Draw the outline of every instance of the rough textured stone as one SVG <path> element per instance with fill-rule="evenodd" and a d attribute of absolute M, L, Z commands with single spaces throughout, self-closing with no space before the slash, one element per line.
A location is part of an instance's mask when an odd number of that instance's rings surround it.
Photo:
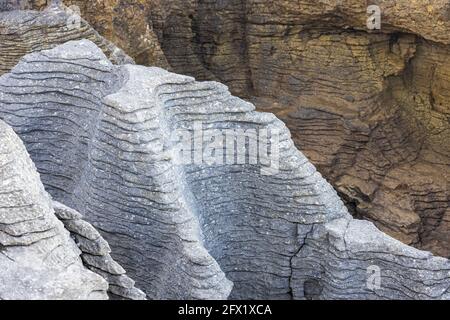
<path fill-rule="evenodd" d="M 0 75 L 10 70 L 25 55 L 34 51 L 52 48 L 67 41 L 81 39 L 90 39 L 102 48 L 102 49 L 114 63 L 133 63 L 133 59 L 126 55 L 123 51 L 101 36 L 84 20 L 75 16 L 73 12 L 68 11 L 55 3 L 55 4 L 45 8 L 42 12 L 30 11 L 3 11 L 0 8 Z"/>
<path fill-rule="evenodd" d="M 84 17 L 102 34 L 122 47 L 141 64 L 158 66 L 195 77 L 200 80 L 215 80 L 227 84 L 233 93 L 252 100 L 259 110 L 274 112 L 288 125 L 298 146 L 340 193 L 355 216 L 373 221 L 382 229 L 401 241 L 446 257 L 450 257 L 450 192 L 448 170 L 450 163 L 449 115 L 450 7 L 448 0 L 372 0 L 311 0 L 270 2 L 258 0 L 163 0 L 99 0 L 94 3 L 77 0 L 65 0 L 66 5 L 78 5 Z M 382 13 L 382 27 L 380 31 L 367 30 L 367 7 L 371 4 L 379 5 Z M 29 8 L 44 9 L 49 0 L 25 1 Z"/>
<path fill-rule="evenodd" d="M 64 44 L 54 49 L 28 55 L 8 74 L 0 77 L 0 117 L 13 126 L 24 142 L 40 173 L 48 191 L 59 201 L 78 211 L 101 232 L 113 250 L 111 254 L 127 271 L 150 298 L 214 298 L 277 299 L 371 298 L 450 299 L 450 261 L 404 245 L 379 231 L 372 223 L 353 220 L 334 190 L 295 147 L 286 126 L 271 114 L 256 112 L 252 105 L 230 95 L 226 87 L 216 82 L 197 82 L 192 78 L 171 73 L 161 69 L 129 65 L 115 67 L 92 42 L 84 40 Z M 267 129 L 280 131 L 280 170 L 269 175 L 261 174 L 262 165 L 232 165 L 182 164 L 170 133 L 180 129 L 193 130 L 199 120 L 208 129 Z M 122 269 L 106 269 L 115 280 L 110 280 L 112 293 L 123 294 L 131 283 L 121 277 Z M 367 284 L 367 270 L 376 265 L 381 270 L 381 287 L 374 290 Z M 98 262 L 103 259 L 87 253 L 83 259 L 96 269 L 105 270 Z M 37 68 L 44 76 L 32 74 Z M 272 153 L 267 158 L 274 161 Z"/>
<path fill-rule="evenodd" d="M 24 0 L 22 6 L 10 4 L 8 8 L 14 8 L 44 10 L 51 4 L 55 5 L 63 3 L 69 8 L 76 6 L 81 14 L 92 26 L 96 30 L 106 38 L 135 58 L 136 62 L 140 64 L 151 65 L 155 65 L 166 68 L 170 67 L 160 47 L 158 39 L 153 29 L 152 21 L 148 19 L 155 7 L 160 7 L 165 2 L 156 2 L 152 3 L 148 1 L 136 0 L 98 0 L 94 1 L 78 0 L 57 1 L 53 0 Z"/>
<path fill-rule="evenodd" d="M 100 277 L 84 267 L 80 258 L 80 251 L 63 226 L 54 215 L 51 199 L 45 191 L 34 166 L 29 157 L 22 142 L 4 122 L 0 120 L 0 277 L 0 300 L 9 299 L 106 299 L 107 282 Z"/>
<path fill-rule="evenodd" d="M 448 0 L 392 1 L 327 0 L 277 1 L 245 0 L 206 1 L 190 0 L 165 0 L 119 1 L 101 0 L 94 6 L 80 5 L 84 16 L 108 38 L 118 43 L 141 63 L 166 67 L 161 58 L 149 58 L 140 54 L 144 41 L 137 41 L 141 35 L 153 44 L 149 47 L 158 48 L 155 35 L 172 70 L 204 80 L 216 80 L 228 85 L 233 93 L 252 100 L 259 110 L 274 112 L 289 126 L 296 144 L 340 193 L 355 216 L 373 221 L 382 229 L 403 242 L 450 257 L 450 202 L 449 171 L 450 161 L 449 116 L 450 6 Z M 381 31 L 371 31 L 366 28 L 367 8 L 370 4 L 379 5 L 383 14 Z M 121 19 L 131 13 L 135 19 Z M 66 3 L 81 3 L 75 0 Z"/>
<path fill-rule="evenodd" d="M 202 244 L 199 235 L 195 233 L 196 227 L 194 214 L 188 210 L 175 179 L 176 169 L 171 167 L 169 161 L 157 161 L 165 155 L 152 155 L 152 135 L 154 125 L 145 118 L 152 116 L 150 111 L 146 114 L 139 111 L 139 88 L 133 89 L 133 98 L 121 105 L 114 101 L 112 93 L 118 90 L 127 76 L 129 65 L 123 69 L 113 66 L 91 41 L 69 42 L 52 50 L 29 55 L 10 73 L 22 73 L 25 77 L 16 81 L 29 83 L 11 83 L 9 75 L 2 78 L 0 87 L 5 90 L 0 93 L 0 114 L 11 123 L 17 123 L 16 128 L 24 140 L 29 142 L 29 152 L 36 156 L 35 160 L 47 189 L 57 200 L 79 211 L 103 233 L 115 252 L 114 256 L 133 274 L 137 276 L 139 286 L 145 288 L 150 298 L 180 297 L 193 298 L 226 298 L 231 288 L 231 284 Z M 108 257 L 100 257 L 85 253 L 82 258 L 87 264 L 115 275 L 124 274 L 123 270 Z M 87 224 L 71 220 L 65 223 L 69 230 L 91 240 L 97 239 L 98 235 Z M 28 105 L 22 116 L 13 105 L 6 106 L 9 98 L 16 99 L 26 91 L 27 99 L 20 98 L 22 106 Z M 38 133 L 30 128 L 38 123 L 59 129 L 43 130 Z M 36 118 L 28 117 L 27 107 L 36 108 Z M 31 71 L 37 68 L 43 72 L 44 77 L 34 77 Z M 113 150 L 116 154 L 105 161 L 100 158 Z M 152 78 L 147 79 L 138 73 L 139 81 L 150 82 Z M 164 170 L 172 170 L 173 175 L 164 174 Z M 46 144 L 51 140 L 55 141 L 53 147 Z M 151 214 L 147 217 L 145 212 L 152 208 Z M 117 140 L 111 138 L 110 134 L 117 136 Z"/>
<path fill-rule="evenodd" d="M 144 299 L 146 295 L 134 286 L 134 281 L 124 274 L 124 270 L 109 256 L 111 250 L 106 242 L 92 226 L 83 220 L 81 214 L 57 202 L 53 202 L 45 191 L 34 166 L 21 141 L 5 123 L 0 120 L 0 266 L 2 270 L 0 277 L 0 299 L 107 299 L 106 290 L 113 294 L 114 298 L 129 299 Z M 107 272 L 97 272 L 85 256 L 91 254 L 98 256 L 95 265 L 106 270 L 120 270 L 120 281 L 115 280 L 111 282 Z M 87 269 L 92 270 L 114 285 L 108 289 L 107 283 Z M 59 222 L 58 218 L 64 222 L 66 228 Z M 82 227 L 74 227 L 77 223 Z M 84 265 L 80 258 L 84 259 Z"/>
<path fill-rule="evenodd" d="M 108 293 L 115 299 L 145 300 L 146 295 L 134 286 L 135 282 L 125 274 L 126 272 L 110 255 L 111 249 L 108 243 L 92 225 L 83 220 L 83 216 L 76 211 L 56 201 L 53 201 L 53 207 L 55 211 L 55 215 L 62 221 L 66 229 L 70 231 L 72 237 L 81 251 L 81 257 L 84 264 L 87 268 L 100 275 L 109 283 Z"/>

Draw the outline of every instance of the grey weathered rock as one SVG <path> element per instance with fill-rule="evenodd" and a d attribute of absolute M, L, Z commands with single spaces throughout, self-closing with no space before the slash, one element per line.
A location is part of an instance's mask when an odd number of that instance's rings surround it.
<path fill-rule="evenodd" d="M 135 287 L 135 282 L 125 274 L 126 272 L 110 255 L 111 249 L 108 243 L 92 225 L 82 219 L 82 215 L 76 211 L 54 200 L 53 207 L 56 215 L 63 223 L 66 229 L 70 231 L 72 237 L 75 241 L 82 253 L 81 257 L 85 266 L 92 271 L 102 276 L 109 284 L 108 292 L 115 298 L 123 299 L 142 300 L 146 297 L 145 293 Z"/>
<path fill-rule="evenodd" d="M 304 297 L 305 282 L 315 283 L 315 290 L 320 289 L 319 299 L 450 299 L 450 263 L 448 259 L 434 256 L 430 253 L 407 246 L 399 241 L 387 236 L 378 230 L 371 222 L 346 218 L 342 218 L 320 225 L 309 228 L 302 248 L 292 261 L 293 272 L 291 282 L 294 298 L 300 298 Z M 378 284 L 371 282 L 372 271 L 379 272 L 380 278 Z"/>
<path fill-rule="evenodd" d="M 0 274 L 0 299 L 107 299 L 106 288 L 115 298 L 128 299 L 145 299 L 145 294 L 134 286 L 134 281 L 125 274 L 125 270 L 109 256 L 111 250 L 108 244 L 93 226 L 82 219 L 82 215 L 72 209 L 52 200 L 46 192 L 23 144 L 10 127 L 0 120 L 0 268 L 5 271 Z M 108 273 L 115 270 L 120 276 Z M 102 277 L 110 283 L 109 289 Z"/>
<path fill-rule="evenodd" d="M 115 67 L 91 41 L 69 42 L 54 49 L 28 55 L 8 74 L 0 77 L 0 117 L 12 126 L 24 141 L 47 189 L 54 198 L 79 212 L 100 231 L 113 250 L 111 256 L 121 264 L 150 298 L 228 298 L 344 298 L 424 298 L 449 299 L 450 261 L 411 248 L 383 234 L 370 223 L 353 220 L 334 190 L 294 146 L 287 127 L 273 115 L 255 112 L 253 105 L 231 96 L 225 86 L 214 82 L 199 83 L 190 77 L 170 73 L 161 69 L 128 65 Z M 208 129 L 268 129 L 279 132 L 279 171 L 261 175 L 262 165 L 182 164 L 170 133 L 182 128 L 192 132 L 199 121 Z M 100 272 L 107 272 L 112 289 L 120 295 L 134 284 L 122 276 L 122 270 L 112 265 L 106 268 L 98 263 L 101 259 L 90 251 L 95 247 L 86 246 L 85 261 Z M 374 265 L 381 270 L 381 287 L 375 290 L 369 285 L 367 273 Z M 94 231 L 85 225 L 67 225 L 71 231 L 85 233 L 86 239 L 98 239 Z M 269 160 L 276 161 L 272 153 Z M 62 217 L 72 217 L 67 212 Z"/>
<path fill-rule="evenodd" d="M 99 276 L 84 267 L 80 258 L 80 251 L 63 226 L 54 215 L 51 199 L 45 191 L 33 164 L 30 159 L 23 144 L 10 127 L 0 120 L 0 277 L 0 300 L 5 299 L 106 299 L 107 282 Z"/>

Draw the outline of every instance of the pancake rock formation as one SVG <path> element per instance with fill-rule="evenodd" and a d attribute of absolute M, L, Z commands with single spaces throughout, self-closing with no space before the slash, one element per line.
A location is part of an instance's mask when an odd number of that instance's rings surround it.
<path fill-rule="evenodd" d="M 146 297 L 145 293 L 135 287 L 135 281 L 126 275 L 126 272 L 121 265 L 116 262 L 110 255 L 111 249 L 108 243 L 92 225 L 84 220 L 82 215 L 76 211 L 54 200 L 53 205 L 56 217 L 63 223 L 65 228 L 70 231 L 71 236 L 81 251 L 81 256 L 84 266 L 90 270 L 102 276 L 108 283 L 108 293 L 111 298 L 122 300 L 144 300 Z"/>
<path fill-rule="evenodd" d="M 63 226 L 54 214 L 51 199 L 46 193 L 33 164 L 30 159 L 22 142 L 4 122 L 0 121 L 0 271 L 0 299 L 102 299 L 107 298 L 106 291 L 108 287 L 106 281 L 83 266 L 80 257 L 80 251 Z"/>
<path fill-rule="evenodd" d="M 47 190 L 55 200 L 55 211 L 81 248 L 83 262 L 87 267 L 108 279 L 112 293 L 133 294 L 122 275 L 124 270 L 109 260 L 116 259 L 150 299 L 353 299 L 450 299 L 450 260 L 405 245 L 381 232 L 371 222 L 354 220 L 334 190 L 300 151 L 296 149 L 286 126 L 272 114 L 256 112 L 253 105 L 231 95 L 226 86 L 216 82 L 198 82 L 193 78 L 168 72 L 162 69 L 131 65 L 114 65 L 94 43 L 88 40 L 68 42 L 55 48 L 26 55 L 9 73 L 0 77 L 0 118 L 10 125 L 24 142 Z M 260 151 L 257 162 L 225 163 L 219 158 L 239 152 L 239 136 L 227 137 L 227 147 L 207 139 L 197 140 L 199 127 L 202 134 L 211 131 L 256 132 L 269 140 L 266 152 Z M 202 160 L 187 161 L 179 151 L 180 137 L 171 133 L 181 131 L 194 136 L 194 144 L 188 144 L 187 154 L 204 155 Z M 248 149 L 255 137 L 248 135 L 243 146 Z M 212 142 L 216 147 L 212 160 L 207 151 Z M 78 211 L 95 229 L 80 220 Z M 108 244 L 100 239 L 99 231 Z"/>
<path fill-rule="evenodd" d="M 297 146 L 339 192 L 354 216 L 375 222 L 379 228 L 405 243 L 450 258 L 450 141 L 449 137 L 450 91 L 450 4 L 448 0 L 369 0 L 284 0 L 272 1 L 250 0 L 101 0 L 96 1 L 64 0 L 65 5 L 77 5 L 83 15 L 101 34 L 121 47 L 140 64 L 155 65 L 204 80 L 219 81 L 229 86 L 233 94 L 252 100 L 260 111 L 273 112 L 288 125 Z M 367 23 L 369 5 L 377 5 L 381 12 L 381 29 L 369 30 Z M 48 0 L 26 1 L 30 8 L 43 9 L 49 4 Z"/>
<path fill-rule="evenodd" d="M 107 291 L 120 299 L 143 299 L 146 295 L 134 287 L 134 281 L 127 277 L 122 267 L 109 256 L 111 250 L 106 242 L 88 222 L 84 221 L 79 213 L 57 202 L 53 202 L 45 191 L 38 174 L 22 142 L 8 125 L 0 120 L 0 270 L 0 299 L 108 299 Z"/>

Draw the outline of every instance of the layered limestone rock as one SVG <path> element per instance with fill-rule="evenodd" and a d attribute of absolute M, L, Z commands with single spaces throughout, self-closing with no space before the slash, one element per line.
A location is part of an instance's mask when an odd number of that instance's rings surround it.
<path fill-rule="evenodd" d="M 252 100 L 259 110 L 274 112 L 287 124 L 293 134 L 295 143 L 311 160 L 340 193 L 355 216 L 371 220 L 385 231 L 406 243 L 450 257 L 450 192 L 448 170 L 450 165 L 449 108 L 448 85 L 449 81 L 450 5 L 447 0 L 394 1 L 328 0 L 276 1 L 246 0 L 208 1 L 188 0 L 99 0 L 94 3 L 76 0 L 64 0 L 65 5 L 78 5 L 83 16 L 103 35 L 123 48 L 141 64 L 163 67 L 204 80 L 215 80 L 227 84 L 235 94 Z M 379 5 L 381 12 L 381 30 L 368 30 L 367 23 L 369 5 Z M 24 2 L 29 8 L 44 9 L 50 0 L 32 0 Z"/>
<path fill-rule="evenodd" d="M 111 297 L 115 299 L 138 300 L 144 300 L 146 296 L 143 292 L 135 287 L 135 281 L 126 275 L 126 272 L 121 265 L 116 262 L 110 255 L 111 249 L 108 243 L 101 235 L 91 224 L 84 220 L 82 215 L 76 211 L 58 202 L 54 201 L 53 206 L 55 214 L 69 232 L 77 245 L 81 251 L 81 256 L 83 263 L 87 268 L 100 275 L 109 283 L 108 292 Z"/>
<path fill-rule="evenodd" d="M 372 223 L 353 220 L 334 190 L 295 147 L 286 126 L 272 114 L 256 112 L 253 105 L 230 95 L 226 87 L 216 82 L 197 82 L 191 77 L 174 74 L 161 69 L 130 65 L 114 66 L 91 41 L 82 40 L 28 55 L 8 74 L 0 77 L 0 117 L 12 126 L 24 141 L 47 189 L 55 199 L 79 212 L 100 231 L 113 250 L 111 254 L 127 271 L 149 298 L 223 299 L 228 298 L 257 299 L 298 299 L 353 298 L 450 299 L 450 261 L 404 245 L 379 231 Z M 89 257 L 92 252 L 107 254 L 106 244 L 97 242 L 98 234 L 83 225 L 74 226 L 71 221 L 79 219 L 76 215 L 63 213 L 60 217 L 71 231 L 95 242 L 86 245 L 79 241 L 80 248 L 85 248 L 84 262 L 97 269 L 96 260 Z M 223 162 L 224 158 L 250 147 L 255 137 L 268 139 L 267 148 L 259 148 L 257 162 L 237 162 Z M 248 135 L 242 146 L 238 135 L 226 136 L 227 147 L 208 138 L 212 131 L 237 130 Z M 195 140 L 180 154 L 179 143 L 187 135 Z M 110 265 L 109 274 L 120 275 L 121 270 Z M 380 271 L 373 284 L 368 271 Z M 180 138 L 177 134 L 181 129 L 184 135 Z"/>
<path fill-rule="evenodd" d="M 420 251 L 391 238 L 382 233 L 370 222 L 345 218 L 334 220 L 323 225 L 313 227 L 305 236 L 305 244 L 292 261 L 292 273 L 291 284 L 294 298 L 321 299 L 397 299 L 404 300 L 417 299 L 450 299 L 450 293 L 448 285 L 450 280 L 449 259 L 434 257 L 428 252 Z M 361 290 L 363 282 L 370 290 Z"/>
<path fill-rule="evenodd" d="M 229 85 L 233 93 L 252 99 L 259 109 L 274 112 L 285 121 L 293 133 L 296 144 L 338 190 L 355 216 L 375 221 L 379 227 L 404 242 L 446 256 L 450 256 L 448 167 L 449 163 L 448 87 L 450 26 L 448 1 L 357 1 L 353 0 L 301 1 L 279 1 L 272 3 L 256 0 L 222 1 L 170 0 L 116 1 L 102 0 L 90 5 L 84 1 L 70 0 L 65 4 L 79 6 L 83 15 L 104 35 L 124 48 L 142 64 L 170 67 L 177 72 L 192 75 L 201 80 L 218 80 Z M 367 30 L 367 6 L 377 4 L 382 12 L 382 27 L 380 31 Z M 49 1 L 27 1 L 30 7 L 43 9 Z"/>
<path fill-rule="evenodd" d="M 249 0 L 245 1 L 194 1 L 189 4 L 173 1 L 163 22 L 156 24 L 162 26 L 160 34 L 161 45 L 173 70 L 205 80 L 214 79 L 229 85 L 233 93 L 252 99 L 259 110 L 274 112 L 288 125 L 298 146 L 338 190 L 355 216 L 372 220 L 385 231 L 406 243 L 429 250 L 446 257 L 450 257 L 450 196 L 449 175 L 450 157 L 448 84 L 450 79 L 449 54 L 450 29 L 448 1 L 373 1 L 381 7 L 382 27 L 380 31 L 369 31 L 366 26 L 368 1 L 282 1 L 272 2 Z"/>
<path fill-rule="evenodd" d="M 45 191 L 33 164 L 30 159 L 22 142 L 4 122 L 0 120 L 0 277 L 0 300 L 11 299 L 106 299 L 108 286 L 105 280 L 84 267 L 80 258 L 80 251 L 63 226 L 54 214 L 51 199 Z"/>
<path fill-rule="evenodd" d="M 127 276 L 124 269 L 110 257 L 111 248 L 90 223 L 83 220 L 79 213 L 57 202 L 53 202 L 45 191 L 35 167 L 31 161 L 22 142 L 15 134 L 12 129 L 0 120 L 0 269 L 0 299 L 107 299 L 106 289 L 114 298 L 127 299 L 144 299 L 146 295 L 134 287 L 134 281 Z M 63 221 L 64 225 L 58 219 Z"/>
<path fill-rule="evenodd" d="M 72 10 L 83 16 L 92 26 L 96 30 L 106 38 L 124 50 L 130 55 L 134 57 L 137 63 L 147 65 L 155 65 L 169 69 L 169 65 L 161 48 L 157 37 L 154 31 L 152 21 L 148 18 L 154 13 L 159 12 L 161 8 L 165 6 L 166 1 L 120 0 L 98 0 L 94 1 L 78 0 L 22 0 L 20 4 L 14 4 L 15 0 L 10 0 L 9 8 L 14 8 L 44 10 L 51 5 L 59 5 L 63 4 Z"/>
<path fill-rule="evenodd" d="M 231 284 L 202 244 L 195 225 L 196 218 L 183 197 L 177 179 L 178 171 L 170 166 L 170 161 L 162 161 L 166 155 L 157 153 L 158 138 L 150 121 L 152 113 L 134 109 L 133 103 L 138 103 L 139 91 L 135 89 L 123 106 L 114 107 L 114 100 L 107 104 L 103 99 L 120 89 L 124 80 L 129 77 L 126 70 L 115 67 L 91 41 L 81 41 L 57 47 L 53 50 L 29 55 L 16 67 L 11 75 L 0 80 L 2 89 L 0 112 L 28 144 L 28 150 L 32 155 L 48 191 L 58 200 L 82 213 L 102 232 L 115 251 L 112 255 L 134 275 L 150 298 L 226 298 L 231 290 Z M 25 107 L 21 112 L 6 101 L 15 97 L 21 100 L 20 104 Z M 86 255 L 82 257 L 90 266 L 97 267 L 93 258 Z M 37 124 L 50 126 L 39 132 L 31 128 Z M 26 115 L 30 113 L 29 107 L 36 111 L 34 120 Z M 25 75 L 14 83 L 14 73 Z M 121 270 L 111 270 L 112 275 L 121 275 Z M 37 75 L 33 70 L 41 70 Z M 52 130 L 53 125 L 60 129 Z"/>
<path fill-rule="evenodd" d="M 204 80 L 217 80 L 228 85 L 234 94 L 251 99 L 259 109 L 276 113 L 290 128 L 296 144 L 311 160 L 340 193 L 355 216 L 374 221 L 380 228 L 404 242 L 446 257 L 450 257 L 450 202 L 449 169 L 450 164 L 449 113 L 449 82 L 450 6 L 447 0 L 396 1 L 316 0 L 289 1 L 233 0 L 224 1 L 170 0 L 113 1 L 101 0 L 92 5 L 73 0 L 64 3 L 79 5 L 84 16 L 103 34 L 122 46 L 141 63 L 166 67 L 166 62 L 161 56 L 161 48 L 172 70 Z M 369 30 L 366 25 L 368 5 L 378 5 L 381 10 L 381 30 Z M 41 1 L 35 8 L 42 8 L 46 1 Z"/>

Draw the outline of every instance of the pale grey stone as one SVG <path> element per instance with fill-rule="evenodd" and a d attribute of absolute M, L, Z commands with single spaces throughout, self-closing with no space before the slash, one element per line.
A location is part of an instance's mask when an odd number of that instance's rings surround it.
<path fill-rule="evenodd" d="M 76 235 L 77 234 L 73 235 L 73 236 L 77 244 L 82 251 L 82 252 L 86 252 L 86 253 L 98 256 L 104 256 L 110 253 L 111 253 L 111 249 L 108 243 L 101 237 L 97 239 L 93 240 L 91 240 L 82 236 Z"/>
<path fill-rule="evenodd" d="M 121 275 L 126 273 L 126 271 L 116 262 L 109 256 L 96 256 L 85 253 L 81 256 L 85 264 L 89 266 L 92 266 L 114 275 Z"/>
<path fill-rule="evenodd" d="M 66 229 L 67 229 L 72 233 L 79 235 L 92 241 L 94 241 L 102 237 L 101 236 L 100 234 L 92 225 L 87 222 L 83 220 L 68 220 L 64 222 Z"/>
<path fill-rule="evenodd" d="M 75 210 L 72 209 L 56 201 L 53 201 L 53 206 L 55 213 L 56 216 L 61 220 L 79 220 L 83 218 L 83 216 Z"/>
<path fill-rule="evenodd" d="M 82 219 L 82 215 L 76 211 L 56 201 L 53 201 L 53 206 L 57 217 L 63 222 L 66 229 L 70 231 L 72 237 L 82 253 L 81 256 L 86 267 L 104 278 L 110 285 L 108 289 L 109 296 L 113 298 L 137 300 L 143 300 L 146 296 L 143 292 L 135 287 L 135 282 L 125 274 L 125 270 L 110 256 L 111 248 L 107 242 L 92 225 Z"/>
<path fill-rule="evenodd" d="M 80 258 L 80 252 L 66 230 L 54 215 L 52 203 L 41 182 L 33 164 L 28 155 L 23 144 L 10 127 L 0 120 L 0 194 L 0 250 L 0 299 L 106 299 L 107 282 L 97 275 L 84 267 Z"/>

